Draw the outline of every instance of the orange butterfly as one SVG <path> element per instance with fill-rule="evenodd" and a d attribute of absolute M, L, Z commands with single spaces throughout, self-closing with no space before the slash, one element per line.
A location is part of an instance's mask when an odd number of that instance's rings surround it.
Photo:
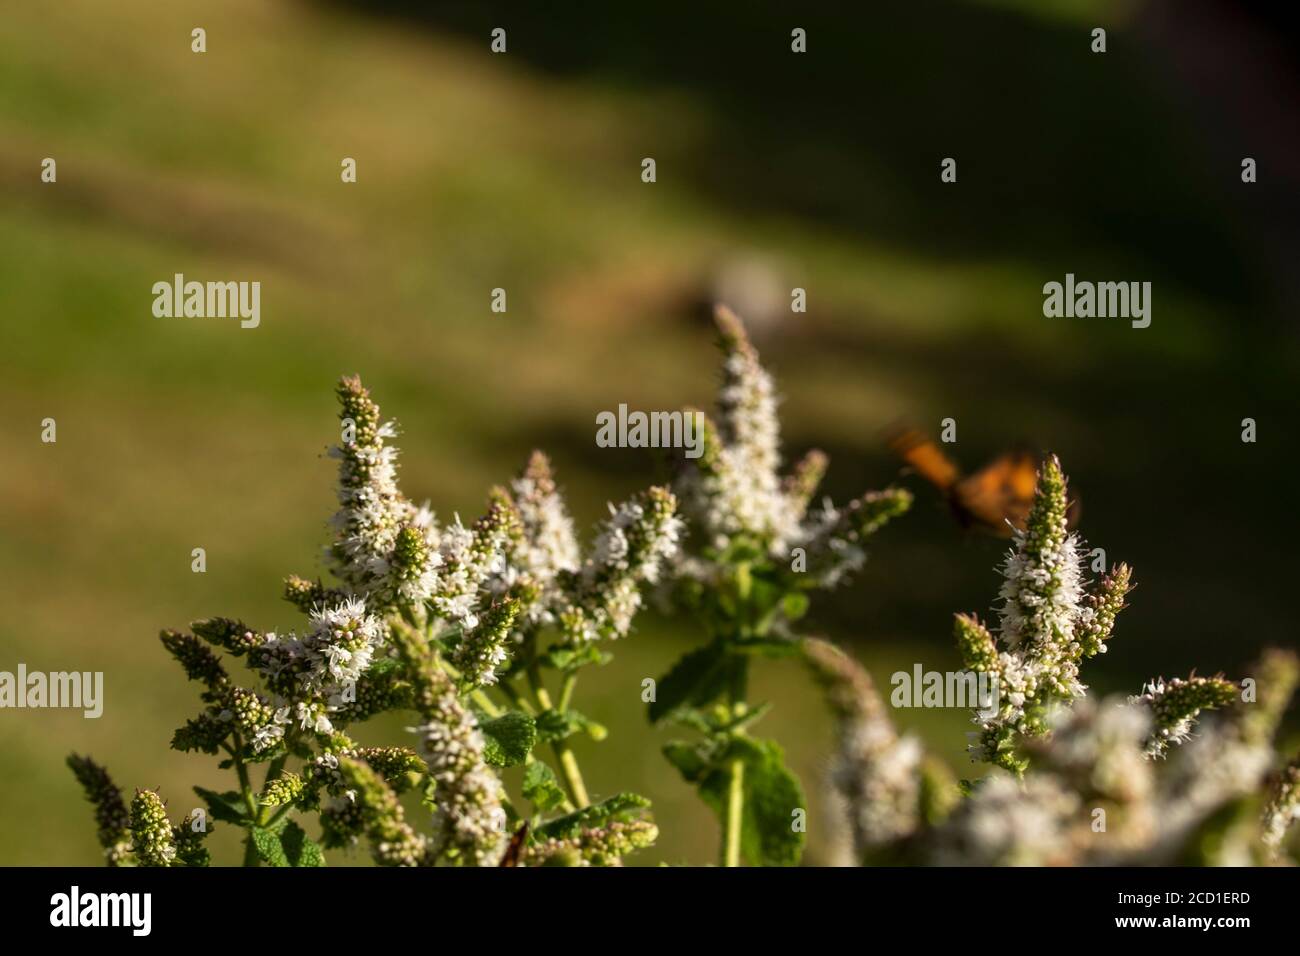
<path fill-rule="evenodd" d="M 963 477 L 958 467 L 934 442 L 916 429 L 907 428 L 893 432 L 888 439 L 889 447 L 908 465 L 943 493 L 959 523 L 965 528 L 974 528 L 999 537 L 1011 537 L 1013 527 L 1024 530 L 1031 507 L 1041 456 L 1024 448 L 1004 453 L 975 473 Z M 1074 499 L 1069 506 L 1067 520 L 1071 529 L 1077 524 L 1080 510 L 1078 501 Z"/>

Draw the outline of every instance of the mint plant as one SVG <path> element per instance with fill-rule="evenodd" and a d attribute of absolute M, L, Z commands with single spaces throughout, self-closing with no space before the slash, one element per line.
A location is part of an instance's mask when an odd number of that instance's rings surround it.
<path fill-rule="evenodd" d="M 109 865 L 200 866 L 210 862 L 205 842 L 214 821 L 244 830 L 244 865 L 315 866 L 324 863 L 323 850 L 367 843 L 374 861 L 384 865 L 613 864 L 657 838 L 645 798 L 625 792 L 593 804 L 568 741 L 577 732 L 601 739 L 605 731 L 572 707 L 579 672 L 609 660 L 605 645 L 627 634 L 648 586 L 675 552 L 680 528 L 673 494 L 653 487 L 612 510 L 585 557 L 545 457 L 537 452 L 509 488 L 493 489 L 485 515 L 468 528 L 456 517 L 444 524 L 405 497 L 397 483 L 396 431 L 356 377 L 339 383 L 341 440 L 330 452 L 339 462 L 338 509 L 326 558 L 335 580 L 329 584 L 294 576 L 285 579 L 284 597 L 307 617 L 300 632 L 263 632 L 228 617 L 195 621 L 190 632 L 164 631 L 160 641 L 199 689 L 204 709 L 172 735 L 174 750 L 218 756 L 234 778 L 231 790 L 194 789 L 204 805 L 173 825 L 160 794 L 138 789 L 129 804 L 103 767 L 75 754 L 68 762 L 96 810 L 100 842 Z M 415 714 L 416 747 L 361 747 L 349 731 L 378 714 L 394 710 Z M 521 799 L 507 795 L 499 770 L 523 765 Z M 410 791 L 429 814 L 428 826 L 413 824 L 400 797 Z M 312 839 L 299 821 L 315 817 L 320 836 Z M 235 662 L 245 665 L 251 684 L 229 670 Z M 550 763 L 536 751 L 542 743 L 550 749 Z"/>
<path fill-rule="evenodd" d="M 910 493 L 896 488 L 866 493 L 843 507 L 814 499 L 828 463 L 823 452 L 812 450 L 782 478 L 776 391 L 738 317 L 721 307 L 715 315 L 724 361 L 717 421 L 706 418 L 702 454 L 687 464 L 675 487 L 690 531 L 672 566 L 675 605 L 703 626 L 705 642 L 682 657 L 658 682 L 648 711 L 651 722 L 669 722 L 697 733 L 695 739 L 666 743 L 663 753 L 719 817 L 723 833 L 719 860 L 723 866 L 797 864 L 802 852 L 807 804 L 799 781 L 785 766 L 779 743 L 754 737 L 748 732 L 769 707 L 748 701 L 748 673 L 754 656 L 781 657 L 797 654 L 799 645 L 793 628 L 809 609 L 810 594 L 843 583 L 865 563 L 864 541 L 911 505 Z"/>
<path fill-rule="evenodd" d="M 1054 457 L 1040 471 L 1028 527 L 1016 535 L 1005 565 L 997 635 L 971 615 L 956 616 L 956 644 L 968 669 L 996 674 L 1003 686 L 996 714 L 976 713 L 971 759 L 993 765 L 989 775 L 961 783 L 912 736 L 898 734 L 870 677 L 852 658 L 828 642 L 808 639 L 801 644 L 804 658 L 823 686 L 836 723 L 837 751 L 828 782 L 845 823 L 849 858 L 860 864 L 1017 865 L 1239 865 L 1297 861 L 1291 827 L 1300 814 L 1300 760 L 1282 761 L 1273 741 L 1300 674 L 1300 662 L 1292 651 L 1268 650 L 1240 683 L 1219 676 L 1150 681 L 1137 696 L 1097 700 L 1079 680 L 1080 662 L 1104 651 L 1131 584 L 1131 571 L 1122 564 L 1090 590 L 1085 584 L 1080 543 L 1065 527 L 1066 479 Z"/>
<path fill-rule="evenodd" d="M 834 644 L 798 632 L 814 593 L 845 583 L 864 564 L 866 540 L 911 504 L 901 488 L 867 493 L 844 506 L 815 500 L 827 457 L 812 451 L 782 477 L 774 386 L 737 318 L 718 310 L 724 374 L 716 422 L 706 419 L 700 457 L 687 460 L 672 489 L 653 486 L 614 507 L 584 550 L 546 456 L 536 451 L 513 481 L 489 492 L 484 514 L 471 524 L 442 520 L 404 495 L 397 480 L 396 430 L 356 377 L 339 382 L 338 510 L 325 554 L 330 581 L 286 577 L 282 595 L 304 618 L 294 631 L 263 631 L 230 617 L 206 618 L 159 638 L 197 690 L 202 708 L 171 735 L 174 750 L 215 757 L 231 777 L 227 790 L 193 789 L 201 804 L 179 814 L 154 790 L 138 789 L 128 798 L 101 765 L 75 754 L 67 762 L 94 808 L 99 843 L 109 866 L 205 866 L 213 862 L 207 839 L 217 826 L 242 831 L 244 865 L 321 866 L 328 851 L 366 847 L 374 863 L 395 866 L 617 865 L 658 838 L 646 798 L 628 791 L 593 800 L 571 744 L 577 734 L 601 741 L 607 731 L 576 708 L 579 678 L 609 661 L 614 643 L 628 636 L 651 588 L 700 630 L 700 642 L 648 688 L 649 718 L 690 734 L 663 746 L 666 758 L 719 817 L 721 865 L 788 865 L 800 862 L 809 815 L 805 794 L 776 741 L 753 734 L 770 705 L 749 700 L 749 671 L 755 658 L 802 659 L 825 692 L 838 737 L 828 780 L 850 860 L 860 864 L 1169 864 L 1298 862 L 1294 823 L 1300 816 L 1300 758 L 1282 761 L 1273 741 L 1300 675 L 1296 654 L 1269 650 L 1240 682 L 1219 675 L 1151 680 L 1132 697 L 1097 699 L 1080 679 L 1085 661 L 1106 651 L 1132 585 L 1132 571 L 1122 563 L 1094 584 L 1086 581 L 1083 541 L 1067 528 L 1068 482 L 1055 457 L 1042 464 L 1026 526 L 1013 534 L 992 627 L 965 613 L 955 616 L 954 638 L 966 668 L 996 679 L 998 706 L 976 712 L 970 754 L 986 775 L 961 782 L 912 735 L 898 733 L 868 673 Z M 389 711 L 404 714 L 412 736 L 396 746 L 363 745 L 357 728 Z M 502 780 L 508 767 L 521 768 L 513 793 Z"/>

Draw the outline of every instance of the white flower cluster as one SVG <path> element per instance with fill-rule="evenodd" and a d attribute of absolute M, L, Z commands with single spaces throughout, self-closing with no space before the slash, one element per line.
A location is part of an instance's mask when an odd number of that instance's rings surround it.
<path fill-rule="evenodd" d="M 478 627 L 481 592 L 491 577 L 503 569 L 505 562 L 503 551 L 504 537 L 495 526 L 489 528 L 487 519 L 473 529 L 465 528 L 457 514 L 453 523 L 430 537 L 437 549 L 431 553 L 442 567 L 429 598 L 438 615 L 468 631 Z"/>
<path fill-rule="evenodd" d="M 365 602 L 357 598 L 349 598 L 334 606 L 318 608 L 311 613 L 309 630 L 300 638 L 293 631 L 283 636 L 270 632 L 252 657 L 270 687 L 278 693 L 274 722 L 265 728 L 269 736 L 289 722 L 291 712 L 301 728 L 327 734 L 334 729 L 327 715 L 341 706 L 348 687 L 353 687 L 372 662 L 375 651 L 385 641 L 385 628 L 381 621 L 367 611 Z"/>
<path fill-rule="evenodd" d="M 627 635 L 634 617 L 642 605 L 641 585 L 658 582 L 663 564 L 676 555 L 684 524 L 676 515 L 677 499 L 663 487 L 652 488 L 617 507 L 610 506 L 610 517 L 601 527 L 591 552 L 575 579 L 569 606 L 560 614 L 563 630 L 570 639 L 581 641 L 621 638 Z"/>
<path fill-rule="evenodd" d="M 380 421 L 379 410 L 357 378 L 342 380 L 339 389 L 345 440 L 330 449 L 329 454 L 340 461 L 338 493 L 340 509 L 331 520 L 336 532 L 336 542 L 326 553 L 336 575 L 357 593 L 391 590 L 392 559 L 400 530 L 415 520 L 416 510 L 398 488 L 396 473 L 397 449 L 385 443 L 396 435 L 395 423 Z"/>
<path fill-rule="evenodd" d="M 581 566 L 581 557 L 574 525 L 552 476 L 550 464 L 545 455 L 535 450 L 523 473 L 511 483 L 511 493 L 519 516 L 522 533 L 510 553 L 506 569 L 495 584 L 499 593 L 507 592 L 525 579 L 537 589 L 535 598 L 524 611 L 525 620 L 531 625 L 550 625 L 556 623 L 558 614 L 568 603 L 564 576 L 578 573 Z"/>
<path fill-rule="evenodd" d="M 501 783 L 483 761 L 484 738 L 473 715 L 460 704 L 454 689 L 448 684 L 445 691 L 434 700 L 426 713 L 426 723 L 413 729 L 420 737 L 419 753 L 427 763 L 434 784 L 435 824 L 438 852 L 479 866 L 495 864 L 502 851 L 506 832 L 506 817 L 501 800 Z"/>
<path fill-rule="evenodd" d="M 489 584 L 494 595 L 514 597 L 521 603 L 515 640 L 544 626 L 555 625 L 573 642 L 625 637 L 642 602 L 641 586 L 659 581 L 664 564 L 676 555 L 684 524 L 676 515 L 677 501 L 665 488 L 653 487 L 620 505 L 609 505 L 610 517 L 600 525 L 588 557 L 583 561 L 572 521 L 554 482 L 549 461 L 541 452 L 534 452 L 521 476 L 511 483 L 511 500 L 518 522 L 518 532 L 508 541 L 504 566 Z"/>
<path fill-rule="evenodd" d="M 1196 843 L 1191 836 L 1232 800 L 1262 791 L 1271 765 L 1271 747 L 1250 734 L 1236 712 L 1205 720 L 1196 736 L 1167 762 L 1150 760 L 1147 744 L 1153 723 L 1151 709 L 1137 699 L 1110 698 L 1097 704 L 1090 699 L 1053 709 L 1050 735 L 1032 741 L 1033 768 L 1022 781 L 1003 775 L 986 778 L 967 801 L 929 840 L 931 862 L 942 864 L 1113 865 L 1179 863 Z M 1255 852 L 1248 837 L 1215 842 L 1216 862 L 1239 866 L 1253 862 Z M 1259 830 L 1265 846 L 1269 842 L 1270 822 L 1267 812 Z M 1287 821 L 1273 827 L 1278 834 L 1285 832 Z"/>
<path fill-rule="evenodd" d="M 780 429 L 774 383 L 762 365 L 737 316 L 720 306 L 716 316 L 724 347 L 723 382 L 718 399 L 720 420 L 717 431 L 706 435 L 706 446 L 698 467 L 689 471 L 682 482 L 683 499 L 692 517 L 698 521 L 709 545 L 721 551 L 735 538 L 744 536 L 764 543 L 773 554 L 787 555 L 791 542 L 800 535 L 799 523 L 807 503 L 784 488 L 778 474 L 780 466 Z"/>
<path fill-rule="evenodd" d="M 1026 529 L 1016 529 L 1012 547 L 1002 568 L 1000 623 L 997 642 L 974 618 L 958 618 L 958 637 L 968 668 L 993 672 L 999 681 L 1000 707 L 996 716 L 977 715 L 974 720 L 982 728 L 971 748 L 973 759 L 984 759 L 1010 766 L 1009 746 L 1015 735 L 1032 736 L 1046 732 L 1047 715 L 1053 701 L 1081 699 L 1087 687 L 1078 679 L 1082 658 L 1105 652 L 1107 640 L 1128 589 L 1128 567 L 1119 564 L 1094 593 L 1085 591 L 1079 538 L 1067 529 L 1067 484 L 1056 458 L 1049 458 L 1041 468 Z"/>
<path fill-rule="evenodd" d="M 719 571 L 715 558 L 740 542 L 782 563 L 789 563 L 794 549 L 801 549 L 807 566 L 799 568 L 824 587 L 833 587 L 862 566 L 866 556 L 860 540 L 910 504 L 910 496 L 900 490 L 870 494 L 841 509 L 827 499 L 810 511 L 816 488 L 824 474 L 827 460 L 821 452 L 810 452 L 787 477 L 781 477 L 780 432 L 775 389 L 739 319 L 723 306 L 715 314 L 724 350 L 723 381 L 718 400 L 719 421 L 716 426 L 706 421 L 702 456 L 688 465 L 677 486 L 687 515 L 700 529 L 703 544 L 712 555 L 683 557 L 676 569 L 678 575 L 709 581 Z"/>
<path fill-rule="evenodd" d="M 381 420 L 379 408 L 357 378 L 344 378 L 339 386 L 342 419 L 349 439 L 331 449 L 330 454 L 340 460 L 338 496 L 341 506 L 333 519 L 337 541 L 326 551 L 334 571 L 355 594 L 367 598 L 378 610 L 393 604 L 419 607 L 427 604 L 436 615 L 468 631 L 476 626 L 479 606 L 487 580 L 503 567 L 509 520 L 497 507 L 471 529 L 463 526 L 458 515 L 449 526 L 440 528 L 428 505 L 416 507 L 401 493 L 396 480 L 396 449 L 385 443 L 397 434 L 395 424 Z"/>
<path fill-rule="evenodd" d="M 837 747 L 828 776 L 839 805 L 846 811 L 856 861 L 861 861 L 874 850 L 912 833 L 920 823 L 922 745 L 915 737 L 898 735 L 867 672 L 854 660 L 828 641 L 810 638 L 801 642 L 804 656 L 818 681 L 824 686 L 837 723 Z"/>
<path fill-rule="evenodd" d="M 1052 777 L 1035 775 L 1022 782 L 1008 776 L 999 775 L 985 780 L 975 795 L 967 800 L 937 835 L 931 862 L 946 866 L 1036 866 L 1064 864 L 1070 860 L 1070 826 L 1081 814 L 1080 799 Z"/>

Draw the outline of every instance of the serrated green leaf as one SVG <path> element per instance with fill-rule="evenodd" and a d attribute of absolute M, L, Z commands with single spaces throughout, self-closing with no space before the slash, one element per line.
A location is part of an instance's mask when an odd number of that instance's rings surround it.
<path fill-rule="evenodd" d="M 540 812 L 549 812 L 562 804 L 568 798 L 550 766 L 539 760 L 535 760 L 526 766 L 522 784 L 522 795 Z"/>
<path fill-rule="evenodd" d="M 741 833 L 741 852 L 752 865 L 789 866 L 799 863 L 806 835 L 794 829 L 795 811 L 808 808 L 799 780 L 784 766 L 783 752 L 775 742 L 736 737 L 718 763 L 699 784 L 700 796 L 722 821 L 730 780 L 728 764 L 736 760 L 743 761 L 744 814 Z"/>
<path fill-rule="evenodd" d="M 248 822 L 247 807 L 240 793 L 235 791 L 220 793 L 196 786 L 192 789 L 207 805 L 209 813 L 214 819 L 243 826 Z"/>
<path fill-rule="evenodd" d="M 280 835 L 272 830 L 255 826 L 250 829 L 249 834 L 259 858 L 264 863 L 273 867 L 287 867 L 291 865 L 282 845 Z"/>
<path fill-rule="evenodd" d="M 737 664 L 730 656 L 722 643 L 715 641 L 680 658 L 667 673 L 656 682 L 655 699 L 649 703 L 648 711 L 650 722 L 657 723 L 679 708 L 690 706 L 707 706 L 721 696 L 728 686 L 733 667 Z"/>
<path fill-rule="evenodd" d="M 805 834 L 794 828 L 797 810 L 807 811 L 807 801 L 797 778 L 785 767 L 782 750 L 775 743 L 769 742 L 766 760 L 746 763 L 745 782 L 745 825 L 742 831 L 742 853 L 753 863 L 771 866 L 792 866 L 799 864 L 805 841 Z"/>
<path fill-rule="evenodd" d="M 574 836 L 583 829 L 601 826 L 613 822 L 626 822 L 640 817 L 642 811 L 651 805 L 649 800 L 635 793 L 625 792 L 544 824 L 535 831 L 537 838 L 542 840 L 554 838 L 561 839 Z"/>
<path fill-rule="evenodd" d="M 278 837 L 289 867 L 325 867 L 325 860 L 321 848 L 311 840 L 297 823 L 289 821 Z"/>
<path fill-rule="evenodd" d="M 484 759 L 490 765 L 502 767 L 519 765 L 524 762 L 538 739 L 538 728 L 533 718 L 519 711 L 512 711 L 482 723 L 480 728 L 485 738 Z"/>
<path fill-rule="evenodd" d="M 572 708 L 562 712 L 551 710 L 545 711 L 536 717 L 536 724 L 539 739 L 546 742 L 560 741 L 579 732 L 586 732 L 593 740 L 600 741 L 608 735 L 605 727 Z"/>

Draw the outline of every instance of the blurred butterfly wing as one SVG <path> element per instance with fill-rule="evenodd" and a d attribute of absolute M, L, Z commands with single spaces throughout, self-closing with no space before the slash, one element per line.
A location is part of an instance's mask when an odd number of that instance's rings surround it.
<path fill-rule="evenodd" d="M 888 440 L 889 446 L 903 461 L 924 478 L 945 493 L 950 492 L 960 475 L 958 468 L 940 449 L 934 442 L 915 429 L 906 429 L 895 434 Z"/>
<path fill-rule="evenodd" d="M 1031 507 L 1040 459 L 1029 451 L 1013 451 L 1000 456 L 984 468 L 956 483 L 952 490 L 951 498 L 954 509 L 963 522 L 1002 537 L 1011 537 L 1012 527 L 1024 530 Z"/>

